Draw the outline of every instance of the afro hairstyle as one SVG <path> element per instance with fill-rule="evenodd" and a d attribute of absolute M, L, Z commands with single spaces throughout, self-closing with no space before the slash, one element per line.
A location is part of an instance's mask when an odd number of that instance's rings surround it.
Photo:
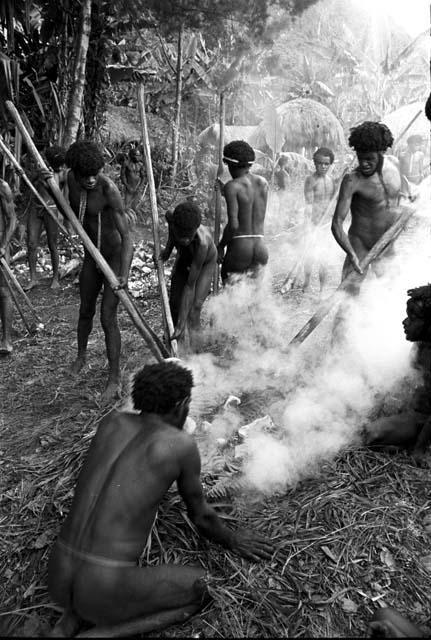
<path fill-rule="evenodd" d="M 57 145 L 53 145 L 48 147 L 45 151 L 45 156 L 46 160 L 50 166 L 54 169 L 58 169 L 65 164 L 65 159 L 66 153 L 65 149 Z"/>
<path fill-rule="evenodd" d="M 190 232 L 196 230 L 200 226 L 202 217 L 201 215 L 201 211 L 198 205 L 190 201 L 186 201 L 177 205 L 171 217 L 172 221 L 178 229 L 186 232 Z"/>
<path fill-rule="evenodd" d="M 431 92 L 425 104 L 425 114 L 428 120 L 431 121 Z"/>
<path fill-rule="evenodd" d="M 333 164 L 334 160 L 334 154 L 332 150 L 328 148 L 324 147 L 321 147 L 316 150 L 313 155 L 313 160 L 315 161 L 317 157 L 317 156 L 328 157 L 329 157 L 330 161 L 330 164 Z"/>
<path fill-rule="evenodd" d="M 367 121 L 359 125 L 350 129 L 350 135 L 348 140 L 349 144 L 355 151 L 360 153 L 375 152 L 384 152 L 388 148 L 392 146 L 394 139 L 390 130 L 385 124 L 379 122 Z"/>
<path fill-rule="evenodd" d="M 136 373 L 133 384 L 132 397 L 135 409 L 145 413 L 165 414 L 171 412 L 181 402 L 190 397 L 193 384 L 193 377 L 191 371 L 182 365 L 169 359 L 162 362 L 146 365 Z"/>
<path fill-rule="evenodd" d="M 252 147 L 246 142 L 242 140 L 235 140 L 224 146 L 223 153 L 223 158 L 226 163 L 239 168 L 244 168 L 249 166 L 255 161 L 255 153 Z"/>
<path fill-rule="evenodd" d="M 70 146 L 66 153 L 66 165 L 71 168 L 73 172 L 85 177 L 95 175 L 104 167 L 104 160 L 102 152 L 97 144 L 88 140 L 79 140 Z"/>

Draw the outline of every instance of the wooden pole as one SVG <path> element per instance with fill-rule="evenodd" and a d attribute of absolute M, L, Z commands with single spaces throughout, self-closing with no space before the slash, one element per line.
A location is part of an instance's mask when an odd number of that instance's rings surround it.
<path fill-rule="evenodd" d="M 27 321 L 25 317 L 24 313 L 13 288 L 11 283 L 8 278 L 6 272 L 3 268 L 3 264 L 0 264 L 0 270 L 3 274 L 4 279 L 11 295 L 13 301 L 20 315 L 24 325 L 30 334 L 35 333 L 31 327 Z"/>
<path fill-rule="evenodd" d="M 151 153 L 145 109 L 145 94 L 143 82 L 139 82 L 137 86 L 138 107 L 139 109 L 147 175 L 149 189 L 152 217 L 152 221 L 154 245 L 154 255 L 157 268 L 159 287 L 162 305 L 162 311 L 167 343 L 171 345 L 172 356 L 177 357 L 177 340 L 170 340 L 174 332 L 174 327 L 169 302 L 166 284 L 164 274 L 164 268 L 160 256 L 159 218 L 158 215 L 157 198 L 151 159 Z"/>
<path fill-rule="evenodd" d="M 3 256 L 0 260 L 0 264 L 4 272 L 6 272 L 10 280 L 14 285 L 18 291 L 23 297 L 31 311 L 35 319 L 38 323 L 42 323 L 38 315 L 29 298 L 21 286 L 7 262 Z"/>
<path fill-rule="evenodd" d="M 98 250 L 89 237 L 76 217 L 74 212 L 65 199 L 54 178 L 48 178 L 47 181 L 58 208 L 63 212 L 70 222 L 72 227 L 80 237 L 86 249 L 98 266 L 109 284 L 120 300 L 140 333 L 146 342 L 150 350 L 159 362 L 164 359 L 162 354 L 158 346 L 153 339 L 147 324 L 143 320 L 125 291 L 120 288 L 118 279 L 103 256 Z M 47 171 L 47 167 L 35 146 L 32 139 L 26 129 L 18 112 L 12 102 L 7 100 L 6 105 L 14 120 L 18 126 L 29 151 L 33 156 L 37 163 L 40 169 Z"/>
<path fill-rule="evenodd" d="M 223 91 L 220 92 L 219 109 L 219 137 L 218 162 L 217 179 L 220 181 L 224 170 L 223 161 L 223 154 L 225 131 L 225 95 Z M 215 192 L 215 210 L 214 233 L 214 241 L 217 247 L 220 240 L 221 212 L 221 200 L 222 196 L 220 188 L 217 188 Z M 220 265 L 216 263 L 213 281 L 213 289 L 214 293 L 218 293 L 219 289 L 219 277 Z"/>
<path fill-rule="evenodd" d="M 49 215 L 57 224 L 65 236 L 69 239 L 71 239 L 70 235 L 60 221 L 56 217 L 51 210 L 43 198 L 39 193 L 25 173 L 21 166 L 9 148 L 0 133 L 0 148 L 16 169 L 19 176 L 23 178 L 29 188 Z M 19 129 L 17 129 L 18 133 Z"/>
<path fill-rule="evenodd" d="M 352 271 L 344 278 L 332 296 L 320 304 L 316 312 L 290 342 L 289 347 L 303 342 L 320 323 L 327 314 L 331 310 L 344 298 L 346 288 L 350 285 L 355 282 L 359 275 L 356 271 Z M 364 270 L 378 257 L 383 253 L 402 231 L 408 221 L 415 211 L 415 208 L 405 207 L 405 209 L 394 223 L 381 237 L 363 259 L 360 263 L 361 269 Z"/>
<path fill-rule="evenodd" d="M 393 144 L 392 148 L 395 149 L 395 148 L 399 143 L 401 139 L 410 128 L 416 120 L 421 114 L 423 110 L 419 110 L 418 112 L 412 119 L 401 133 Z"/>

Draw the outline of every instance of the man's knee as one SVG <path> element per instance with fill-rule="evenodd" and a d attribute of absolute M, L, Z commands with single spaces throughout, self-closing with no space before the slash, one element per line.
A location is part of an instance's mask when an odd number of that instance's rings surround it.
<path fill-rule="evenodd" d="M 103 305 L 101 310 L 101 314 L 100 318 L 102 327 L 105 332 L 118 329 L 117 316 L 117 306 L 119 306 L 115 303 L 111 305 Z"/>

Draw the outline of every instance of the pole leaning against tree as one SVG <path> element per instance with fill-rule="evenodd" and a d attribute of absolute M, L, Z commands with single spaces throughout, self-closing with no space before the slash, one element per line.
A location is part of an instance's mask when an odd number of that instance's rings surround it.
<path fill-rule="evenodd" d="M 170 340 L 174 332 L 174 327 L 169 302 L 164 273 L 164 269 L 163 264 L 160 259 L 160 250 L 159 221 L 156 192 L 151 157 L 151 153 L 145 109 L 145 94 L 143 81 L 137 83 L 137 94 L 144 148 L 147 177 L 148 181 L 151 207 L 154 245 L 154 254 L 157 270 L 160 294 L 162 305 L 163 318 L 167 343 L 171 345 L 172 356 L 177 357 L 177 340 Z"/>
<path fill-rule="evenodd" d="M 352 271 L 344 278 L 334 293 L 318 307 L 317 311 L 289 343 L 290 346 L 302 343 L 320 323 L 327 314 L 344 298 L 346 288 L 356 281 L 358 275 L 356 271 Z M 403 207 L 404 209 L 398 218 L 373 246 L 360 263 L 361 270 L 364 270 L 387 249 L 401 232 L 415 211 L 414 207 Z"/>
<path fill-rule="evenodd" d="M 136 309 L 134 304 L 129 298 L 124 290 L 120 288 L 119 281 L 107 262 L 100 252 L 93 243 L 83 228 L 72 209 L 65 199 L 54 178 L 47 178 L 47 183 L 55 200 L 57 207 L 62 211 L 69 221 L 75 232 L 80 236 L 85 248 L 94 260 L 106 279 L 108 283 L 122 303 L 138 330 L 146 342 L 150 350 L 159 362 L 163 360 L 163 355 L 158 346 L 153 339 L 147 326 Z M 7 100 L 6 105 L 21 133 L 29 151 L 33 156 L 36 161 L 39 168 L 43 170 L 48 171 L 47 167 L 34 144 L 24 125 L 20 115 L 11 101 Z"/>

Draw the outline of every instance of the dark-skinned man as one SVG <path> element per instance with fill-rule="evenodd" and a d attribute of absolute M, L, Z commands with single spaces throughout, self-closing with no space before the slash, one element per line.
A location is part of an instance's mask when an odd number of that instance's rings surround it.
<path fill-rule="evenodd" d="M 177 256 L 172 274 L 170 293 L 170 308 L 175 329 L 172 339 L 180 340 L 188 330 L 192 346 L 196 343 L 196 335 L 200 328 L 200 317 L 203 304 L 209 293 L 214 272 L 217 261 L 217 251 L 210 232 L 207 227 L 201 224 L 201 213 L 199 207 L 192 202 L 186 201 L 178 205 L 173 212 L 167 212 L 166 216 L 169 226 L 169 234 L 167 244 L 160 257 L 165 262 L 170 256 L 173 249 L 177 248 Z"/>
<path fill-rule="evenodd" d="M 253 561 L 271 560 L 273 546 L 258 534 L 243 530 L 234 531 L 227 528 L 204 498 L 200 477 L 201 461 L 195 440 L 182 429 L 188 413 L 193 381 L 192 372 L 171 358 L 161 363 L 144 366 L 135 376 L 132 393 L 135 413 L 113 411 L 101 421 L 78 479 L 71 508 L 53 549 L 48 568 L 49 591 L 52 597 L 66 612 L 54 630 L 56 636 L 76 633 L 82 621 L 99 626 L 113 626 L 112 633 L 118 637 L 133 630 L 135 634 L 140 630 L 146 632 L 184 620 L 200 609 L 207 598 L 207 577 L 202 567 L 173 564 L 139 567 L 138 562 L 152 528 L 160 502 L 175 481 L 189 516 L 201 535 Z M 157 613 L 157 628 L 151 617 Z"/>
<path fill-rule="evenodd" d="M 138 148 L 133 147 L 133 148 L 129 150 L 128 156 L 124 161 L 121 167 L 120 175 L 120 179 L 124 187 L 124 204 L 126 209 L 135 207 L 137 203 L 136 201 L 145 178 L 145 169 L 142 160 L 141 154 Z"/>
<path fill-rule="evenodd" d="M 103 154 L 95 143 L 83 140 L 72 144 L 66 154 L 66 163 L 70 169 L 67 176 L 67 181 L 70 204 L 90 238 L 97 247 L 117 277 L 121 286 L 126 287 L 133 253 L 133 244 L 121 197 L 117 186 L 102 171 L 104 164 Z M 118 298 L 105 279 L 91 255 L 85 249 L 84 260 L 79 281 L 81 303 L 79 313 L 77 336 L 78 340 L 78 355 L 72 366 L 72 373 L 79 373 L 86 361 L 88 339 L 92 328 L 98 294 L 103 289 L 101 308 L 101 322 L 104 333 L 109 367 L 108 380 L 102 399 L 108 402 L 116 398 L 120 390 L 120 361 L 121 339 L 117 318 Z"/>
<path fill-rule="evenodd" d="M 0 257 L 9 262 L 9 248 L 10 242 L 16 227 L 16 217 L 12 192 L 7 182 L 0 179 Z M 0 316 L 2 324 L 2 333 L 0 343 L 0 355 L 10 355 L 13 350 L 11 337 L 12 319 L 12 302 L 9 288 L 7 284 L 6 277 L 0 263 Z"/>
<path fill-rule="evenodd" d="M 249 273 L 257 275 L 260 269 L 268 263 L 268 253 L 264 240 L 264 225 L 268 195 L 268 183 L 264 177 L 250 173 L 250 168 L 256 158 L 253 148 L 244 141 L 239 140 L 231 142 L 224 147 L 223 154 L 223 160 L 227 165 L 232 179 L 223 186 L 223 193 L 227 206 L 228 221 L 218 246 L 219 261 L 222 262 L 221 275 L 223 283 L 227 281 L 230 275 Z M 221 188 L 220 184 L 216 181 L 216 188 Z"/>

